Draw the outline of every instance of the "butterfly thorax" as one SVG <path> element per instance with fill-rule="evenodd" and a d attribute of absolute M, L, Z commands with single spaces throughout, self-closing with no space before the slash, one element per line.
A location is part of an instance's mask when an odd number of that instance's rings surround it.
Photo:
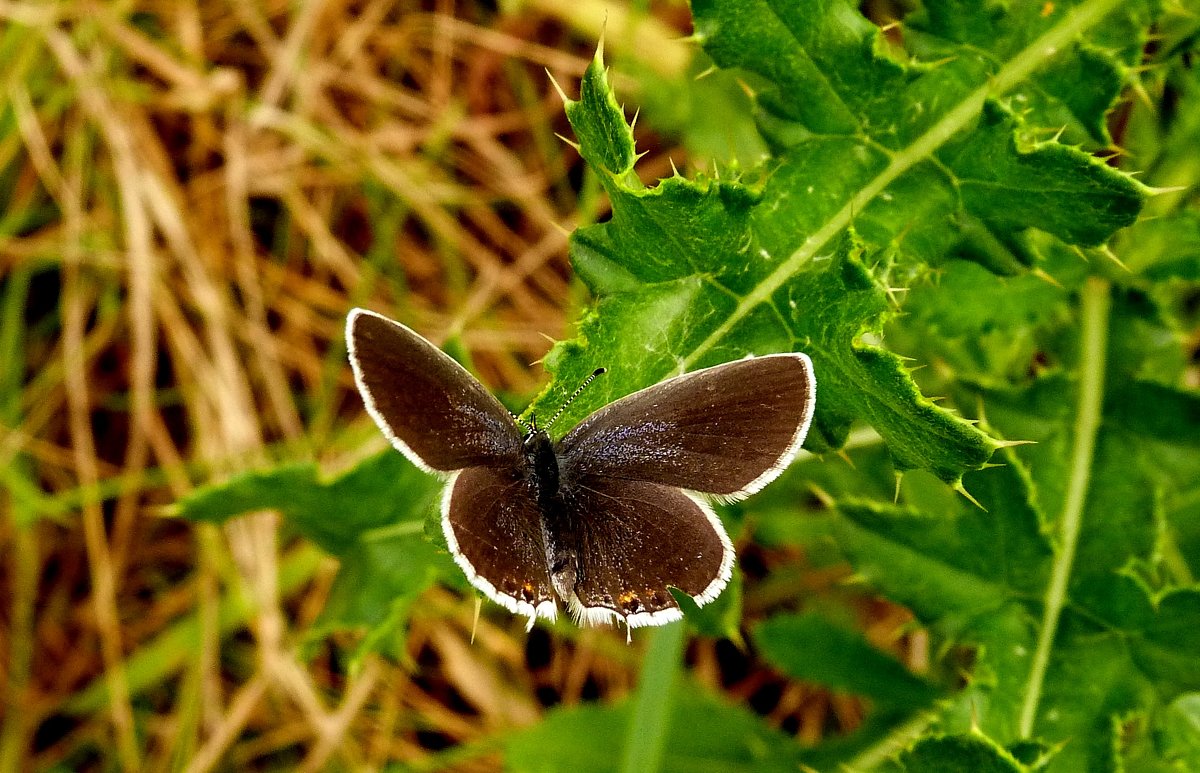
<path fill-rule="evenodd" d="M 534 429 L 527 434 L 523 441 L 523 452 L 531 481 L 537 490 L 537 500 L 544 510 L 559 494 L 559 469 L 553 443 L 546 430 Z"/>

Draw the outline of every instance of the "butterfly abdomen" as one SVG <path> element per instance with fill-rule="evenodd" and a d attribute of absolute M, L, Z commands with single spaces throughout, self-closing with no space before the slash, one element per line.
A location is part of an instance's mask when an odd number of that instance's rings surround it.
<path fill-rule="evenodd" d="M 542 522 L 542 530 L 546 556 L 546 565 L 552 586 L 560 599 L 566 602 L 576 598 L 575 587 L 581 578 L 578 557 L 578 526 L 571 517 L 570 507 L 564 498 L 558 457 L 549 435 L 544 430 L 535 430 L 524 438 L 523 449 L 528 474 L 535 489 Z"/>

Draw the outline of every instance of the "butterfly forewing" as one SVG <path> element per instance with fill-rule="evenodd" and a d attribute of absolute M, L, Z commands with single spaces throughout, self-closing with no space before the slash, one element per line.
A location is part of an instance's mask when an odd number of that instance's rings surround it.
<path fill-rule="evenodd" d="M 777 476 L 799 451 L 812 417 L 815 389 L 811 360 L 803 354 L 782 354 L 744 359 L 676 377 L 630 395 L 601 408 L 565 436 L 558 448 L 565 480 L 596 476 L 663 484 L 734 499 L 756 492 Z"/>
<path fill-rule="evenodd" d="M 424 469 L 447 472 L 480 465 L 513 463 L 520 458 L 521 434 L 507 410 L 463 367 L 409 328 L 373 313 L 358 308 L 348 316 L 347 343 L 357 385 L 370 414 L 395 447 Z"/>
<path fill-rule="evenodd" d="M 676 587 L 703 604 L 715 598 L 725 586 L 731 574 L 734 552 L 724 529 L 709 507 L 677 488 L 645 482 L 586 476 L 573 484 L 566 501 L 576 522 L 579 545 L 578 578 L 575 587 L 576 599 L 571 600 L 572 611 L 582 622 L 595 623 L 621 618 L 631 627 L 662 624 L 681 618 L 681 613 L 668 587 Z"/>

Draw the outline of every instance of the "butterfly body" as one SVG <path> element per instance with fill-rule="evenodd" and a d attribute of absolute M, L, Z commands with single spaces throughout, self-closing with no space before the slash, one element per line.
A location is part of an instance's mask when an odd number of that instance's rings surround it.
<path fill-rule="evenodd" d="M 522 441 L 525 475 L 532 497 L 536 499 L 541 518 L 541 529 L 546 558 L 546 565 L 551 585 L 560 600 L 567 602 L 574 596 L 574 587 L 579 576 L 578 557 L 578 529 L 572 521 L 572 512 L 564 498 L 560 485 L 559 460 L 555 446 L 547 431 L 536 428 L 536 423 Z"/>
<path fill-rule="evenodd" d="M 371 312 L 356 309 L 348 318 L 347 341 L 358 387 L 369 412 L 393 445 L 425 470 L 449 476 L 442 500 L 442 527 L 451 553 L 472 584 L 502 606 L 530 618 L 555 618 L 560 601 L 580 623 L 623 622 L 629 627 L 664 624 L 683 615 L 669 589 L 675 587 L 702 605 L 717 597 L 731 576 L 734 550 L 723 526 L 702 495 L 731 500 L 750 495 L 776 477 L 798 452 L 812 416 L 815 387 L 810 360 L 803 354 L 770 355 L 732 362 L 679 376 L 622 398 L 598 410 L 556 442 L 534 422 L 526 430 L 463 368 L 412 330 Z"/>

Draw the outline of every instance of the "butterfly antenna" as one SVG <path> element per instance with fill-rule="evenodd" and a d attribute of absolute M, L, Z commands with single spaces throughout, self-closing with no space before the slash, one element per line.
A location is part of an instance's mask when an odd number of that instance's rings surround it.
<path fill-rule="evenodd" d="M 567 408 L 584 390 L 598 376 L 606 372 L 606 368 L 600 367 L 584 380 L 582 384 L 578 387 L 553 416 L 546 426 L 546 430 L 550 429 Z"/>

